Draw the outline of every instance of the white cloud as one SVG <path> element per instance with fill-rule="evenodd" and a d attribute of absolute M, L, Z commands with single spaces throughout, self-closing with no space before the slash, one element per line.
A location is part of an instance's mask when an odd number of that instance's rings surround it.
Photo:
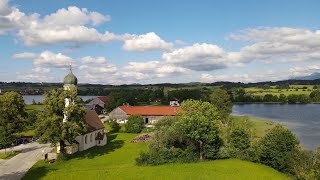
<path fill-rule="evenodd" d="M 21 73 L 23 74 L 17 74 L 16 80 L 18 81 L 31 82 L 52 82 L 53 78 L 54 77 L 45 76 L 47 75 L 42 75 L 26 73 Z"/>
<path fill-rule="evenodd" d="M 231 59 L 228 57 L 232 56 L 223 50 L 223 49 L 216 45 L 203 43 L 204 44 L 197 44 L 199 43 L 189 46 L 174 50 L 171 52 L 164 53 L 162 57 L 165 62 L 171 64 L 190 69 L 198 71 L 209 71 L 213 70 L 226 68 L 226 67 L 234 65 L 236 59 Z"/>
<path fill-rule="evenodd" d="M 96 74 L 103 74 L 105 75 L 109 73 L 113 73 L 117 72 L 117 69 L 115 65 L 111 64 L 107 64 L 98 66 L 83 65 L 79 66 L 79 70 L 89 72 L 87 73 Z"/>
<path fill-rule="evenodd" d="M 38 57 L 38 55 L 34 53 L 26 52 L 22 52 L 24 53 L 18 53 L 13 55 L 13 58 L 22 59 L 33 59 Z"/>
<path fill-rule="evenodd" d="M 40 73 L 46 73 L 50 72 L 50 69 L 48 68 L 36 67 L 32 69 L 33 72 Z"/>
<path fill-rule="evenodd" d="M 231 34 L 229 37 L 234 40 L 241 41 L 246 41 L 252 43 L 252 44 L 244 47 L 239 51 L 242 61 L 248 62 L 256 60 L 257 61 L 261 61 L 267 63 L 282 63 L 302 61 L 319 60 L 320 58 L 320 30 L 312 31 L 306 29 L 292 28 L 282 27 L 284 28 L 263 28 L 247 29 L 237 34 Z"/>
<path fill-rule="evenodd" d="M 102 56 L 94 58 L 90 56 L 86 56 L 86 57 L 81 58 L 81 62 L 84 64 L 103 64 L 107 63 L 107 59 L 106 61 L 105 57 L 100 57 Z"/>
<path fill-rule="evenodd" d="M 144 79 L 159 78 L 183 74 L 188 72 L 191 70 L 182 67 L 172 66 L 172 65 L 157 61 L 150 61 L 146 62 L 129 62 L 124 68 L 123 74 L 126 76 L 131 76 L 139 80 Z"/>
<path fill-rule="evenodd" d="M 38 57 L 33 61 L 33 64 L 36 66 L 49 67 L 62 68 L 69 67 L 67 66 L 74 63 L 74 60 L 71 58 L 60 53 L 56 53 L 58 54 L 49 51 L 45 51 L 41 53 L 40 53 Z"/>
<path fill-rule="evenodd" d="M 64 68 L 69 66 L 69 65 L 74 63 L 74 60 L 71 58 L 61 53 L 54 53 L 50 51 L 46 50 L 48 51 L 44 51 L 38 54 L 34 53 L 26 52 L 15 54 L 14 53 L 13 58 L 24 59 L 32 59 L 33 61 L 33 65 L 37 67 L 34 69 L 34 72 L 43 72 L 50 71 L 46 68 L 42 68 L 45 67 Z"/>
<path fill-rule="evenodd" d="M 172 48 L 173 46 L 173 44 L 165 41 L 160 38 L 156 33 L 152 32 L 149 33 L 141 35 L 138 35 L 132 36 L 123 41 L 125 42 L 124 43 L 123 48 L 128 51 L 141 51 L 139 52 L 154 50 L 168 50 Z"/>

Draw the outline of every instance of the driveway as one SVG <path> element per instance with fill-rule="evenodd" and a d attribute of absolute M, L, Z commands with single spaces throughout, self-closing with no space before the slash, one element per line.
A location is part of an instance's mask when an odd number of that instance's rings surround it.
<path fill-rule="evenodd" d="M 22 151 L 20 153 L 14 157 L 8 160 L 0 160 L 0 179 L 3 180 L 17 180 L 21 179 L 24 175 L 37 161 L 41 159 L 43 153 L 51 152 L 50 151 L 54 148 L 50 147 L 50 144 L 40 144 L 36 142 L 32 143 L 17 146 L 11 149 L 7 149 L 8 152 L 12 150 L 18 151 Z M 4 152 L 4 150 L 0 150 L 0 152 Z"/>

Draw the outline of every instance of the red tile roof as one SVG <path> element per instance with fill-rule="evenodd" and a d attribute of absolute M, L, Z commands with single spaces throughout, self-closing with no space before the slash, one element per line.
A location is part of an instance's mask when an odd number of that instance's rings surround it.
<path fill-rule="evenodd" d="M 177 112 L 181 110 L 181 107 L 162 106 L 119 106 L 119 108 L 129 115 L 145 115 L 164 116 L 172 116 L 176 115 Z"/>
<path fill-rule="evenodd" d="M 98 98 L 105 103 L 107 103 L 109 101 L 109 97 L 107 96 L 99 96 Z"/>
<path fill-rule="evenodd" d="M 89 127 L 89 129 L 95 131 L 93 130 L 103 129 L 104 127 L 104 125 L 102 123 L 95 110 L 89 110 L 86 112 L 85 119 L 85 120 Z"/>

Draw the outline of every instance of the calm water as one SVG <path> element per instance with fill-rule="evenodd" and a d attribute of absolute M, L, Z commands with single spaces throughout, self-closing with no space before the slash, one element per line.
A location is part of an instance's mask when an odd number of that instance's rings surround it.
<path fill-rule="evenodd" d="M 41 102 L 43 102 L 44 98 L 44 96 L 42 95 L 26 95 L 24 96 L 23 97 L 23 98 L 26 104 L 32 104 L 32 102 L 34 99 L 36 103 Z M 83 99 L 83 101 L 97 97 L 98 96 L 77 96 Z"/>
<path fill-rule="evenodd" d="M 320 146 L 320 104 L 295 105 L 291 105 L 285 104 L 286 105 L 276 104 L 246 104 L 242 105 L 233 105 L 233 115 L 246 115 L 259 118 L 270 119 L 285 125 L 294 132 L 300 141 L 303 146 L 307 148 L 313 149 Z"/>

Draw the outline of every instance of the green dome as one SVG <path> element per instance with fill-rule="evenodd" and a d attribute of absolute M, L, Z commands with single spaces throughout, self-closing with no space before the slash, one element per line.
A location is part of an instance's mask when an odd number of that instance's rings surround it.
<path fill-rule="evenodd" d="M 70 69 L 70 70 L 67 76 L 64 77 L 64 79 L 63 83 L 66 85 L 77 85 L 77 83 L 78 81 L 76 76 L 72 73 L 71 68 Z"/>

